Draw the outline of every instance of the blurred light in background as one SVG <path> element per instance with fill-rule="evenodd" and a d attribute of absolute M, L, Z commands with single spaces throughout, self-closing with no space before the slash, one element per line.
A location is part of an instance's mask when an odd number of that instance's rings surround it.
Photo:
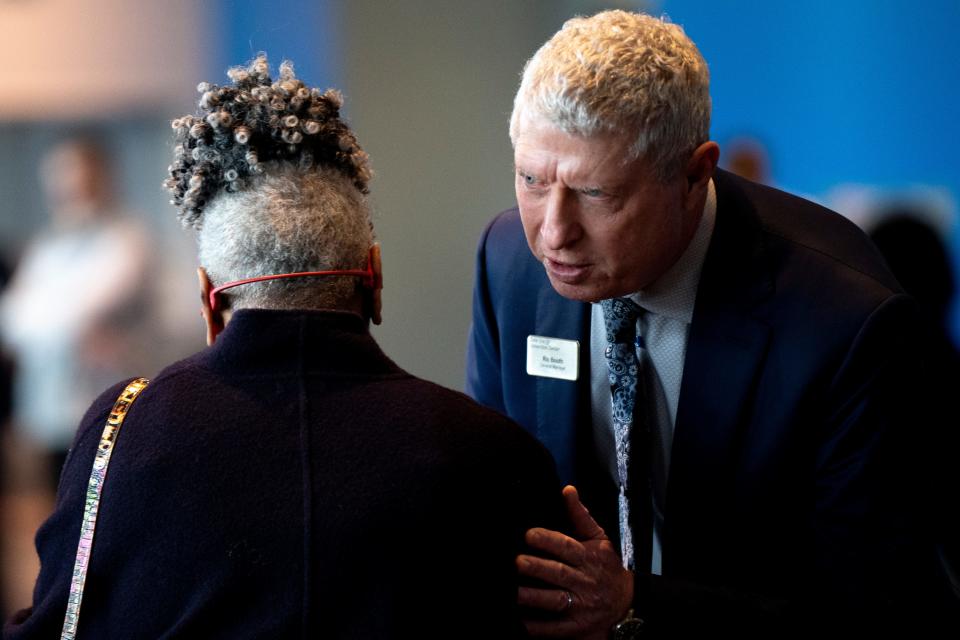
<path fill-rule="evenodd" d="M 121 0 L 0 0 L 0 58 L 4 63 L 0 84 L 0 118 L 39 121 L 58 119 L 72 120 L 138 113 L 178 104 L 178 97 L 188 96 L 184 78 L 197 76 L 203 67 L 203 52 L 221 49 L 216 31 L 211 31 L 197 3 L 178 0 L 167 2 L 133 2 Z"/>

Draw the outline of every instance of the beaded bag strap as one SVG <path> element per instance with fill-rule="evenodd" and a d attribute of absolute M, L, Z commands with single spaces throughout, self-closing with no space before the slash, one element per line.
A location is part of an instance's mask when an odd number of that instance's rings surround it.
<path fill-rule="evenodd" d="M 79 614 L 90 557 L 102 490 L 111 456 L 119 432 L 128 411 L 133 402 L 150 382 L 145 378 L 139 378 L 130 382 L 121 393 L 114 405 L 104 427 L 94 461 L 86 492 L 80 536 L 72 576 L 66 612 L 60 640 L 75 640 Z"/>

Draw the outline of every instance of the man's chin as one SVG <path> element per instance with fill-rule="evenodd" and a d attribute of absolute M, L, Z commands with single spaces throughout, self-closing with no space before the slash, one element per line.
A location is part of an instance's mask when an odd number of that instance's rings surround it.
<path fill-rule="evenodd" d="M 555 291 L 562 297 L 573 300 L 587 303 L 594 302 L 605 299 L 602 290 L 588 282 L 580 283 L 574 283 L 566 282 L 552 277 L 548 272 L 548 278 Z"/>

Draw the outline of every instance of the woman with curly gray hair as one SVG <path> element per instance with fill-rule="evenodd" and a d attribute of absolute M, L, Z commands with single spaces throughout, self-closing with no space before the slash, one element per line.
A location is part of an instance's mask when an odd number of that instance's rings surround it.
<path fill-rule="evenodd" d="M 367 184 L 371 176 L 367 156 L 339 115 L 342 98 L 337 91 L 310 89 L 297 79 L 289 61 L 280 66 L 280 79 L 271 83 L 266 57 L 261 55 L 247 67 L 232 68 L 228 74 L 235 84 L 221 87 L 202 82 L 197 88 L 202 94 L 197 115 L 178 118 L 171 123 L 177 135 L 173 162 L 165 185 L 172 193 L 182 224 L 197 230 L 201 285 L 219 284 L 281 273 L 306 273 L 369 268 L 379 273 L 379 249 L 374 245 Z M 340 308 L 348 305 L 361 312 L 356 279 L 297 277 L 252 282 L 220 295 L 222 310 L 242 308 Z M 375 322 L 379 322 L 379 288 L 373 288 L 371 314 Z M 213 336 L 222 324 L 218 314 L 207 314 Z"/>
<path fill-rule="evenodd" d="M 273 82 L 262 54 L 247 67 L 230 70 L 231 86 L 202 85 L 199 113 L 174 120 L 175 156 L 167 183 L 184 224 L 197 230 L 208 349 L 165 369 L 153 380 L 125 381 L 106 391 L 85 414 L 63 473 L 56 511 L 36 537 L 42 565 L 32 607 L 17 614 L 4 631 L 8 638 L 165 638 L 504 638 L 524 636 L 516 600 L 518 582 L 515 561 L 530 526 L 563 527 L 561 495 L 550 455 L 518 426 L 460 394 L 410 376 L 385 356 L 368 332 L 369 321 L 379 322 L 381 267 L 366 196 L 370 173 L 367 158 L 339 114 L 340 94 L 305 87 L 286 62 Z M 469 574 L 452 558 L 471 557 Z M 474 611 L 465 622 L 464 603 Z"/>

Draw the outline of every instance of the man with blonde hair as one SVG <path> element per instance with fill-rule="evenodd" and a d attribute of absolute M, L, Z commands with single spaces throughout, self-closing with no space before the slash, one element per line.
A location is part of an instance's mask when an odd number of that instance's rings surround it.
<path fill-rule="evenodd" d="M 837 214 L 790 195 L 746 181 L 718 169 L 719 146 L 710 139 L 709 71 L 701 54 L 679 26 L 649 16 L 613 10 L 569 21 L 527 62 L 510 121 L 518 208 L 502 213 L 486 228 L 479 247 L 466 389 L 475 399 L 514 418 L 549 447 L 568 486 L 564 494 L 577 531 L 574 537 L 538 528 L 526 536 L 538 553 L 517 558 L 521 572 L 542 582 L 519 592 L 520 603 L 533 609 L 526 628 L 537 637 L 675 637 L 724 629 L 742 638 L 905 623 L 937 591 L 935 560 L 923 528 L 921 454 L 925 423 L 918 415 L 921 363 L 914 302 L 904 294 L 864 234 Z"/>

